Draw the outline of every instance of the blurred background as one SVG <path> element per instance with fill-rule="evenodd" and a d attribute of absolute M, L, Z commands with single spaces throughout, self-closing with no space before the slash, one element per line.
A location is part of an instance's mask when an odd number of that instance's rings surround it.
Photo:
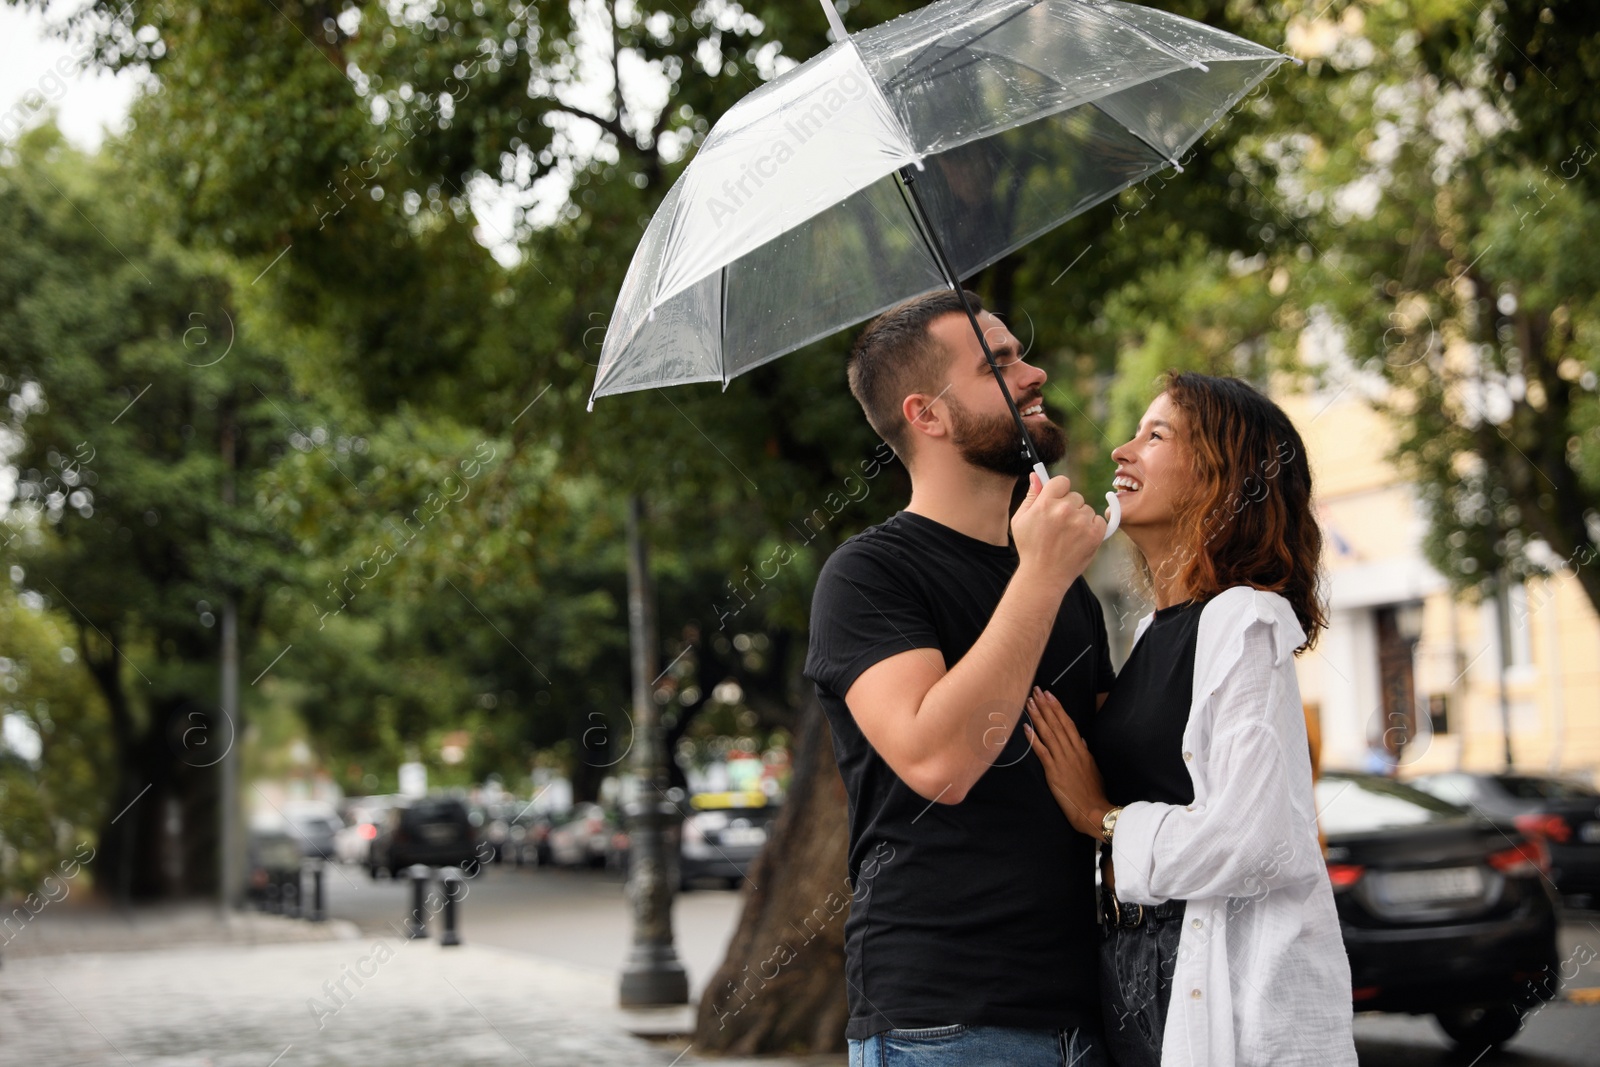
<path fill-rule="evenodd" d="M 661 1062 L 703 1053 L 835 1055 L 842 1047 L 845 800 L 804 662 L 811 584 L 834 546 L 905 505 L 910 483 L 847 393 L 843 333 L 732 382 L 610 397 L 584 411 L 612 305 L 643 227 L 712 124 L 733 102 L 827 45 L 814 1 L 665 0 L 6 3 L 0 12 L 0 960 L 0 1039 L 38 1062 L 411 1062 Z M 1273 393 L 1302 430 L 1318 482 L 1331 628 L 1298 666 L 1308 716 L 1320 735 L 1324 831 L 1355 979 L 1362 1062 L 1600 1063 L 1600 794 L 1600 163 L 1600 10 L 1581 0 L 1164 0 L 1156 4 L 1294 55 L 1180 162 L 983 272 L 974 286 L 1050 374 L 1045 405 L 1072 441 L 1064 468 L 1093 499 L 1167 367 L 1241 375 Z M 669 956 L 687 972 L 688 1004 L 618 1007 L 618 978 L 659 913 L 625 886 L 644 829 L 661 840 L 651 876 L 676 892 Z M 1124 543 L 1114 538 L 1092 572 L 1120 663 L 1144 610 Z M 444 951 L 444 907 L 425 906 L 429 940 L 407 939 L 416 891 L 450 896 L 465 945 Z M 919 6 L 905 0 L 841 0 L 846 25 L 859 30 Z"/>

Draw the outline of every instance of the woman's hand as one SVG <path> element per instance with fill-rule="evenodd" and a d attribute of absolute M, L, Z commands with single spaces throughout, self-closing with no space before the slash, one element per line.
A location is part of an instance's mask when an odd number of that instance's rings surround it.
<path fill-rule="evenodd" d="M 1110 805 L 1104 794 L 1101 775 L 1071 719 L 1053 695 L 1035 686 L 1026 703 L 1027 710 L 1037 728 L 1024 724 L 1030 740 L 1044 765 L 1050 790 L 1074 829 L 1097 839 L 1101 837 L 1102 819 Z"/>

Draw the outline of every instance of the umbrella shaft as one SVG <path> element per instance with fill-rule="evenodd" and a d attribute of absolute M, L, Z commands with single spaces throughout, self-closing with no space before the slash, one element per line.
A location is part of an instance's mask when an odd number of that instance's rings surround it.
<path fill-rule="evenodd" d="M 1019 410 L 1004 380 L 1003 374 L 992 352 L 963 286 L 926 212 L 915 183 L 914 175 L 909 167 L 902 167 L 899 173 L 905 191 L 909 193 L 911 209 L 919 231 L 927 244 L 947 282 L 955 291 L 982 349 L 984 355 L 1016 424 L 1022 443 L 1022 451 L 1030 466 L 1040 473 L 1041 482 L 1047 480 L 1042 463 Z"/>

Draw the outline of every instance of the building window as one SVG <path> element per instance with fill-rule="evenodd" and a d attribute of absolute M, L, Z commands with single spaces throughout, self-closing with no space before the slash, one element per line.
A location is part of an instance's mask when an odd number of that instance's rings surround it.
<path fill-rule="evenodd" d="M 1442 735 L 1450 733 L 1449 707 L 1448 694 L 1435 693 L 1428 696 L 1427 701 L 1427 711 L 1431 733 L 1435 735 Z"/>

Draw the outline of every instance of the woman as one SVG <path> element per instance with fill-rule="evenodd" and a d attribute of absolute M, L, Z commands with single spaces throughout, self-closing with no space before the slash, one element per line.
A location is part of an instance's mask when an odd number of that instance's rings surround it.
<path fill-rule="evenodd" d="M 1052 790 L 1074 828 L 1104 842 L 1101 971 L 1108 1047 L 1121 1066 L 1354 1064 L 1350 974 L 1318 840 L 1306 728 L 1294 670 L 1294 655 L 1310 647 L 1326 621 L 1315 596 L 1322 538 L 1311 510 L 1311 477 L 1301 438 L 1281 409 L 1241 380 L 1172 372 L 1130 442 L 1113 451 L 1123 527 L 1141 557 L 1155 599 L 1155 613 L 1141 621 L 1132 653 L 1084 743 L 1052 694 L 1036 688 L 1029 702 L 1030 731 Z"/>

